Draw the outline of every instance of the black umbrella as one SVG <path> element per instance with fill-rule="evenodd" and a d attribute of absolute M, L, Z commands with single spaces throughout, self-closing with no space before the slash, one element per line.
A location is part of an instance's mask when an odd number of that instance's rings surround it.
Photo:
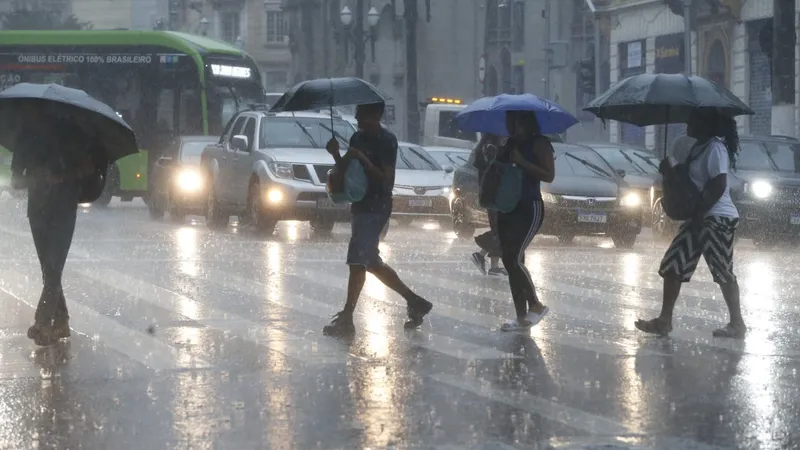
<path fill-rule="evenodd" d="M 352 77 L 344 78 L 328 78 L 308 80 L 297 84 L 287 91 L 275 104 L 269 111 L 274 112 L 281 112 L 315 110 L 331 108 L 335 106 L 383 103 L 391 98 L 379 88 L 364 80 Z"/>
<path fill-rule="evenodd" d="M 21 107 L 28 105 L 40 109 L 45 117 L 52 117 L 62 123 L 72 124 L 81 129 L 88 139 L 96 142 L 110 162 L 138 152 L 138 148 L 133 130 L 114 109 L 83 91 L 66 87 L 56 84 L 42 84 L 20 83 L 0 92 L 0 144 L 13 152 L 17 133 L 20 129 L 19 111 Z M 56 132 L 59 130 L 49 129 L 45 121 L 41 126 L 41 132 Z"/>
<path fill-rule="evenodd" d="M 591 102 L 584 109 L 605 120 L 613 120 L 643 126 L 671 123 L 686 123 L 693 111 L 708 109 L 730 117 L 755 114 L 750 108 L 731 92 L 711 81 L 701 77 L 678 74 L 642 74 L 627 78 L 619 82 Z"/>

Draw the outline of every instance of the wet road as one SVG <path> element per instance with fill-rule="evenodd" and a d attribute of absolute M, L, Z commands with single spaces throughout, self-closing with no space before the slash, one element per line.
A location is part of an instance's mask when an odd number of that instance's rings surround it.
<path fill-rule="evenodd" d="M 704 264 L 684 292 L 676 316 L 676 330 L 668 340 L 641 335 L 632 328 L 636 317 L 652 318 L 659 308 L 660 282 L 655 270 L 665 245 L 643 237 L 633 250 L 619 250 L 603 239 L 588 239 L 564 248 L 548 238 L 537 238 L 528 253 L 529 267 L 552 314 L 528 335 L 500 333 L 497 328 L 513 312 L 506 280 L 483 277 L 466 261 L 474 246 L 434 227 L 393 228 L 380 251 L 407 283 L 436 304 L 422 330 L 404 332 L 402 299 L 369 277 L 356 318 L 357 336 L 351 343 L 321 337 L 321 328 L 342 305 L 347 271 L 343 262 L 349 230 L 342 225 L 330 238 L 314 238 L 305 224 L 282 224 L 274 238 L 258 239 L 237 233 L 235 226 L 223 232 L 209 232 L 201 219 L 180 224 L 151 221 L 141 206 L 116 204 L 110 209 L 82 211 L 64 281 L 74 337 L 51 348 L 36 348 L 25 336 L 39 292 L 40 275 L 22 204 L 0 197 L 0 380 L 0 448 L 139 449 L 355 449 L 410 448 L 431 449 L 616 448 L 703 449 L 707 448 L 782 449 L 800 447 L 800 350 L 797 270 L 800 260 L 795 251 L 758 252 L 743 239 L 735 257 L 750 334 L 744 344 L 711 338 L 711 330 L 727 321 L 723 302 Z"/>

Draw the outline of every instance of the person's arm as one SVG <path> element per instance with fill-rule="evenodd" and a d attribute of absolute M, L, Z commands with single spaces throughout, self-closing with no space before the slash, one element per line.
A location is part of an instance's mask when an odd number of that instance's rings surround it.
<path fill-rule="evenodd" d="M 537 138 L 533 145 L 533 152 L 537 158 L 538 164 L 535 164 L 525 159 L 516 146 L 511 150 L 512 154 L 512 161 L 525 171 L 528 174 L 543 182 L 550 183 L 554 180 L 555 175 L 554 164 L 554 152 L 551 144 L 548 139 L 542 138 Z"/>
<path fill-rule="evenodd" d="M 361 161 L 368 177 L 379 182 L 382 185 L 390 189 L 394 186 L 395 169 L 398 147 L 396 139 L 392 139 L 392 141 L 387 143 L 380 151 L 378 164 L 373 163 L 363 152 L 355 148 L 351 148 L 357 158 Z"/>
<path fill-rule="evenodd" d="M 729 157 L 726 149 L 722 143 L 718 142 L 714 142 L 708 150 L 707 170 L 709 175 L 709 180 L 705 185 L 698 206 L 697 215 L 703 215 L 717 203 L 724 193 L 727 186 L 727 176 L 729 169 Z"/>

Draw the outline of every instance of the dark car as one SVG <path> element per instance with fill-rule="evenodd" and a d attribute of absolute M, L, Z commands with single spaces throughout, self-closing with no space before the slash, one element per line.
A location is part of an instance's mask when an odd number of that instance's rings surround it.
<path fill-rule="evenodd" d="M 545 219 L 540 234 L 557 236 L 561 242 L 571 242 L 574 237 L 580 235 L 603 235 L 611 237 L 618 247 L 629 248 L 633 246 L 642 226 L 642 212 L 645 199 L 643 195 L 630 187 L 593 149 L 582 146 L 554 143 L 556 177 L 553 183 L 542 183 L 542 195 L 546 205 Z M 474 153 L 470 158 L 470 163 L 455 170 L 453 196 L 451 208 L 455 232 L 461 237 L 470 238 L 476 227 L 485 227 L 489 225 L 485 212 L 478 204 L 478 180 L 477 171 L 472 164 L 478 154 Z"/>
<path fill-rule="evenodd" d="M 219 138 L 212 136 L 182 136 L 177 138 L 168 146 L 163 155 L 156 162 L 151 174 L 149 210 L 152 217 L 157 219 L 163 217 L 166 211 L 170 212 L 171 219 L 178 221 L 182 220 L 186 215 L 204 215 L 207 195 L 207 181 L 201 166 L 201 155 L 205 147 L 216 142 Z"/>
<path fill-rule="evenodd" d="M 736 237 L 750 238 L 759 248 L 770 248 L 783 241 L 797 243 L 800 236 L 800 172 L 800 141 L 794 138 L 778 136 L 740 136 L 740 149 L 735 167 L 731 171 L 729 178 L 732 198 L 739 212 L 740 220 Z M 667 218 L 660 205 L 661 196 L 660 177 L 653 187 L 654 206 L 653 211 L 654 232 L 668 238 L 674 236 L 679 224 Z M 683 160 L 686 155 L 675 154 L 676 159 Z"/>
<path fill-rule="evenodd" d="M 650 192 L 653 185 L 659 177 L 658 168 L 660 160 L 656 154 L 648 150 L 624 144 L 610 143 L 580 143 L 591 148 L 597 152 L 625 181 L 631 188 L 639 193 L 645 201 L 645 214 L 649 214 L 651 206 Z"/>

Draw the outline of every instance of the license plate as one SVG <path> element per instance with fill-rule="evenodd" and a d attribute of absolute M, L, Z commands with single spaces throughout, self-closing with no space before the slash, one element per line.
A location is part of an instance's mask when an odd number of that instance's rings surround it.
<path fill-rule="evenodd" d="M 329 199 L 317 199 L 317 208 L 322 209 L 345 209 L 349 207 L 349 204 L 339 204 L 335 203 Z"/>
<path fill-rule="evenodd" d="M 432 200 L 428 199 L 409 199 L 408 202 L 410 207 L 431 207 L 432 205 Z"/>
<path fill-rule="evenodd" d="M 800 225 L 800 214 L 792 214 L 790 220 L 790 224 L 793 225 Z"/>
<path fill-rule="evenodd" d="M 578 222 L 591 223 L 607 223 L 607 217 L 605 213 L 578 213 Z"/>

